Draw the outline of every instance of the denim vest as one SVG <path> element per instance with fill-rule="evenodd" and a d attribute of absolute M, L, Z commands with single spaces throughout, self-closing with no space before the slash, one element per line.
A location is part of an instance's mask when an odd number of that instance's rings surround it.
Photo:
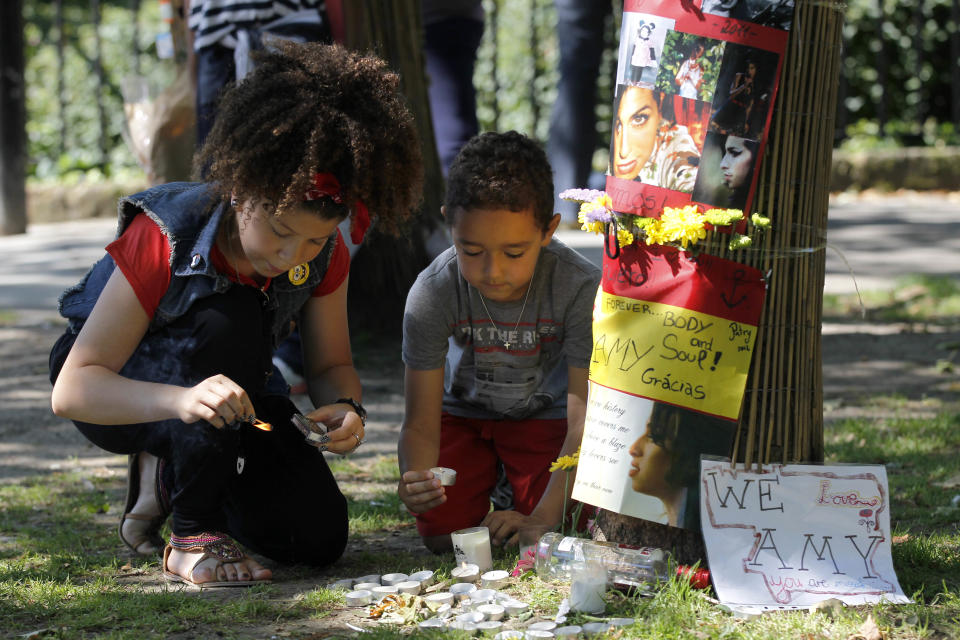
<path fill-rule="evenodd" d="M 188 312 L 193 303 L 204 297 L 227 291 L 231 286 L 240 286 L 215 270 L 210 255 L 226 206 L 208 185 L 200 183 L 168 183 L 119 199 L 118 238 L 138 213 L 144 213 L 157 223 L 171 246 L 171 279 L 168 289 L 161 299 L 144 337 L 120 373 L 133 379 L 188 386 L 198 383 L 181 354 L 188 353 L 190 337 L 165 330 L 170 324 Z M 272 349 L 289 333 L 291 323 L 326 274 L 335 247 L 334 234 L 308 266 L 306 278 L 296 284 L 285 274 L 273 279 L 264 293 L 264 309 L 272 319 Z M 112 257 L 106 253 L 88 272 L 79 283 L 62 294 L 59 301 L 60 314 L 69 320 L 68 330 L 77 334 L 88 317 L 115 267 Z M 266 372 L 266 393 L 286 393 L 288 389 L 280 373 L 274 367 L 272 372 Z"/>

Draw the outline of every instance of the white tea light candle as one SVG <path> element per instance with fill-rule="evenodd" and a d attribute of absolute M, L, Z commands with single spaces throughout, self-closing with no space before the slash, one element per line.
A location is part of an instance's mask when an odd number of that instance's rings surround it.
<path fill-rule="evenodd" d="M 414 580 L 418 581 L 423 589 L 424 589 L 430 586 L 434 583 L 434 572 L 429 570 L 425 570 L 414 573 L 409 576 L 409 580 Z"/>
<path fill-rule="evenodd" d="M 421 585 L 419 581 L 413 580 L 407 580 L 402 582 L 397 583 L 394 585 L 400 594 L 419 595 L 421 591 Z"/>
<path fill-rule="evenodd" d="M 403 573 L 389 573 L 391 574 L 386 574 L 381 577 L 381 584 L 388 586 L 394 585 L 408 580 L 408 575 Z"/>
<path fill-rule="evenodd" d="M 443 604 L 452 605 L 454 600 L 454 594 L 449 592 L 437 592 L 439 593 L 428 594 L 424 599 L 427 606 L 431 611 L 437 611 Z"/>
<path fill-rule="evenodd" d="M 492 571 L 489 571 L 481 575 L 481 585 L 483 588 L 498 589 L 504 584 L 509 576 L 508 572 L 504 570 L 496 570 Z"/>
<path fill-rule="evenodd" d="M 373 596 L 372 592 L 368 590 L 355 590 L 357 591 L 352 591 L 345 594 L 345 601 L 348 606 L 364 606 L 369 604 L 372 602 Z"/>
<path fill-rule="evenodd" d="M 473 583 L 478 579 L 480 571 L 478 565 L 474 564 L 463 563 L 451 571 L 451 575 L 457 582 L 464 583 Z"/>
<path fill-rule="evenodd" d="M 471 593 L 477 589 L 475 585 L 471 583 L 459 583 L 451 586 L 450 589 L 450 593 L 453 594 L 456 599 L 461 601 L 467 599 Z"/>
<path fill-rule="evenodd" d="M 485 527 L 473 527 L 454 531 L 451 536 L 455 556 L 458 563 L 468 563 L 477 565 L 482 573 L 492 569 L 492 559 L 489 534 L 489 529 Z"/>
<path fill-rule="evenodd" d="M 457 472 L 452 469 L 444 467 L 435 467 L 430 469 L 434 476 L 440 480 L 442 486 L 453 486 L 456 482 Z"/>

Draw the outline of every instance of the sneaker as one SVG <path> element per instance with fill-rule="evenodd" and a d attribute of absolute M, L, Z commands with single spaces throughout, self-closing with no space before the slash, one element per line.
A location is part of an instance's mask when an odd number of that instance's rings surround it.
<path fill-rule="evenodd" d="M 305 394 L 307 390 L 305 379 L 294 371 L 282 358 L 274 355 L 272 362 L 280 372 L 287 383 L 290 387 L 290 393 L 295 395 L 300 394 Z"/>

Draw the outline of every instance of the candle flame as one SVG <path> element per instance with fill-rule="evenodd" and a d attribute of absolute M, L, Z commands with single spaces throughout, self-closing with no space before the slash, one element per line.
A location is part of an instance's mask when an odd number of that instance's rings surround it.
<path fill-rule="evenodd" d="M 268 431 L 266 432 L 272 431 L 272 426 L 270 423 L 264 422 L 256 418 L 252 419 L 251 424 L 255 427 L 263 431 Z"/>

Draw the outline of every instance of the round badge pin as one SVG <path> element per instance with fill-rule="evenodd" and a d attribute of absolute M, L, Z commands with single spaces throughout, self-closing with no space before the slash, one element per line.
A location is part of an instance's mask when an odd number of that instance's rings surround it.
<path fill-rule="evenodd" d="M 288 271 L 288 278 L 293 285 L 300 285 L 307 281 L 309 274 L 309 266 L 306 262 L 293 268 Z"/>

